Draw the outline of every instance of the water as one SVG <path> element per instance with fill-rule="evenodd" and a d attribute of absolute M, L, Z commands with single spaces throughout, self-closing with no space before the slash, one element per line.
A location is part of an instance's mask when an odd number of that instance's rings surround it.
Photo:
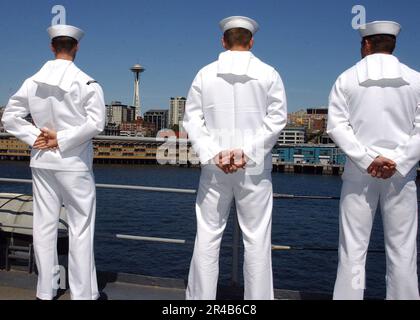
<path fill-rule="evenodd" d="M 98 192 L 98 202 L 96 250 L 97 267 L 101 270 L 186 279 L 192 254 L 192 246 L 160 244 L 110 239 L 101 235 L 124 234 L 182 239 L 194 241 L 196 231 L 194 205 L 196 196 L 117 190 L 100 190 Z M 338 238 L 338 201 L 288 200 L 276 200 L 274 204 L 273 221 L 273 243 L 279 245 L 337 248 Z M 273 253 L 273 264 L 275 287 L 284 289 L 332 293 L 336 276 L 337 252 L 286 251 Z M 200 170 L 169 167 L 100 165 L 94 167 L 97 183 L 105 183 L 194 189 L 198 186 Z M 296 175 L 273 173 L 274 192 L 279 193 L 301 195 L 340 196 L 341 177 L 327 176 Z M 372 253 L 368 255 L 367 272 L 367 297 L 383 299 L 385 294 L 385 255 Z M 11 162 L 0 162 L 0 177 L 30 179 L 30 170 L 27 163 Z M 229 284 L 231 268 L 231 248 L 223 247 L 221 253 L 220 281 L 225 284 Z M 382 222 L 378 213 L 372 236 L 371 248 L 383 248 Z M 31 193 L 30 185 L 0 184 L 0 192 Z M 227 247 L 232 241 L 232 221 L 229 221 L 223 242 Z"/>

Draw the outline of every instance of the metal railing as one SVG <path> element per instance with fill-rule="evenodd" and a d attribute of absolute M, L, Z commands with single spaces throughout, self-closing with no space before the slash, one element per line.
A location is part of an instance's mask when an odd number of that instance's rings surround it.
<path fill-rule="evenodd" d="M 236 287 L 239 283 L 240 246 L 241 231 L 236 214 L 234 214 L 234 225 L 232 245 L 227 246 L 232 248 L 232 272 L 231 277 L 232 285 Z M 186 189 L 166 188 L 139 186 L 120 185 L 108 184 L 96 184 L 97 189 L 107 189 L 128 190 L 152 192 L 163 193 L 170 193 L 190 195 L 196 195 L 198 190 Z M 183 245 L 194 245 L 194 242 L 181 239 L 175 239 L 118 234 L 114 235 L 109 235 L 97 234 L 96 237 L 103 238 L 109 238 L 123 240 L 150 242 Z M 272 245 L 272 251 L 308 251 L 331 252 L 337 252 L 338 248 L 315 247 L 276 245 Z M 317 196 L 307 196 L 284 194 L 274 194 L 274 200 L 298 200 L 336 201 L 341 199 L 339 197 Z M 0 183 L 32 184 L 32 180 L 22 179 L 16 179 L 0 178 Z M 25 227 L 17 225 L 0 225 L 0 227 L 27 230 L 31 230 L 31 227 Z M 369 252 L 381 254 L 385 252 L 383 249 L 370 249 Z"/>

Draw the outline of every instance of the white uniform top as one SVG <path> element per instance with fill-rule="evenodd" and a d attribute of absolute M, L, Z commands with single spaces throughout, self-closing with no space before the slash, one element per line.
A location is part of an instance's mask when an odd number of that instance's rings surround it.
<path fill-rule="evenodd" d="M 92 170 L 93 154 L 92 138 L 103 131 L 105 123 L 105 106 L 103 92 L 100 86 L 93 82 L 91 78 L 80 70 L 73 62 L 59 59 L 46 63 L 38 73 L 26 80 L 21 88 L 10 100 L 3 115 L 2 121 L 6 131 L 28 144 L 32 147 L 40 133 L 40 128 L 47 128 L 57 131 L 59 149 L 55 151 L 42 151 L 33 149 L 31 156 L 31 167 L 35 168 L 65 171 L 88 171 Z M 30 113 L 35 125 L 25 120 Z"/>
<path fill-rule="evenodd" d="M 415 174 L 413 170 L 420 160 L 420 74 L 403 64 L 394 56 L 386 54 L 375 54 L 368 56 L 339 77 L 330 95 L 328 129 L 328 134 L 347 155 L 351 161 L 347 161 L 346 171 L 351 171 L 357 167 L 365 174 L 378 154 L 397 162 L 397 171 L 406 178 L 410 173 Z"/>
<path fill-rule="evenodd" d="M 256 164 L 268 170 L 272 170 L 272 160 L 271 151 L 278 139 L 280 133 L 287 123 L 287 106 L 285 90 L 280 76 L 274 68 L 262 62 L 250 52 L 226 51 L 219 56 L 219 60 L 203 68 L 195 78 L 188 96 L 183 126 L 187 131 L 202 164 L 206 164 L 222 151 L 240 148 Z"/>

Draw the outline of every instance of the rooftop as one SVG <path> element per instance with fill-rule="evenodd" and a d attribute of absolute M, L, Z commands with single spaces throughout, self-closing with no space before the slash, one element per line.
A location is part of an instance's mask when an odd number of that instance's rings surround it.
<path fill-rule="evenodd" d="M 160 113 L 165 112 L 163 113 L 167 113 L 170 111 L 167 109 L 152 109 L 145 112 L 145 116 L 146 114 L 155 113 Z"/>

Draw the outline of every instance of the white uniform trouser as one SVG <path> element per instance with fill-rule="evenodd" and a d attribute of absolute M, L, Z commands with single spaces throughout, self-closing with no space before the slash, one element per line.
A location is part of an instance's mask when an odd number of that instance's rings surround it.
<path fill-rule="evenodd" d="M 92 172 L 68 172 L 39 169 L 32 168 L 33 178 L 34 210 L 34 248 L 39 276 L 38 275 L 37 297 L 44 300 L 52 300 L 56 294 L 58 266 L 57 245 L 57 236 L 60 210 L 63 203 L 66 209 L 69 227 L 69 248 L 68 271 L 71 299 L 76 300 L 94 300 L 99 298 L 93 249 L 94 231 L 96 208 L 96 192 L 94 178 Z"/>
<path fill-rule="evenodd" d="M 413 178 L 404 179 L 400 176 L 395 176 L 388 180 L 375 179 L 359 173 L 351 180 L 344 179 L 340 208 L 340 241 L 338 274 L 335 287 L 334 300 L 360 300 L 364 299 L 365 279 L 365 265 L 372 227 L 376 211 L 379 203 L 381 209 L 383 222 L 387 263 L 387 300 L 419 300 L 419 292 L 417 270 L 417 242 L 418 216 L 417 189 Z"/>
<path fill-rule="evenodd" d="M 245 300 L 274 300 L 272 266 L 272 248 L 271 237 L 273 196 L 271 176 L 271 172 L 267 171 L 258 176 L 248 175 L 242 170 L 232 175 L 226 175 L 221 170 L 213 168 L 203 168 L 201 177 L 196 206 L 197 224 L 197 234 L 194 252 L 191 264 L 186 296 L 187 300 L 216 300 L 217 286 L 219 271 L 219 255 L 222 237 L 227 223 L 232 201 L 235 197 L 239 224 L 242 229 L 245 253 L 244 262 L 244 268 Z"/>

